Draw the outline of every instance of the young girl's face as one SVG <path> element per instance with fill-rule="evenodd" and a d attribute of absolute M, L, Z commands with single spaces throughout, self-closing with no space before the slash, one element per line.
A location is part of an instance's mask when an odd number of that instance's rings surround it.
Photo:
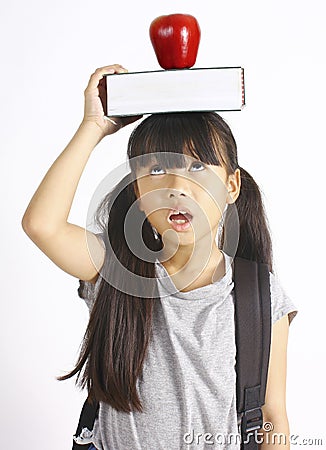
<path fill-rule="evenodd" d="M 224 166 L 207 164 L 189 155 L 185 155 L 185 163 L 183 168 L 167 168 L 157 161 L 155 154 L 151 154 L 151 163 L 137 169 L 136 192 L 139 207 L 145 214 L 150 223 L 158 232 L 166 243 L 178 241 L 178 245 L 184 246 L 199 243 L 205 237 L 209 237 L 211 242 L 215 241 L 218 225 L 226 205 L 235 201 L 239 193 L 240 183 L 240 174 L 238 169 L 233 175 L 228 176 Z"/>

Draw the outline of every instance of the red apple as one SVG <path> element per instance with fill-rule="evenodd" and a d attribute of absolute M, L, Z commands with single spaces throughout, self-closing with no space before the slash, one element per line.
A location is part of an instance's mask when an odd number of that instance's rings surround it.
<path fill-rule="evenodd" d="M 158 17 L 154 19 L 150 26 L 150 36 L 152 44 L 160 66 L 165 69 L 177 69 L 190 68 L 195 64 L 200 40 L 200 27 L 195 17 L 185 14 L 172 14 Z"/>

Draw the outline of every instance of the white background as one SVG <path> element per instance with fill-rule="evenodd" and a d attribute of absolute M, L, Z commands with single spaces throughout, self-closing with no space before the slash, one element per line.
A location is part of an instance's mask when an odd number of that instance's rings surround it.
<path fill-rule="evenodd" d="M 2 213 L 1 282 L 1 448 L 41 450 L 69 449 L 85 394 L 75 388 L 74 381 L 59 382 L 54 378 L 73 367 L 87 322 L 88 311 L 77 295 L 78 280 L 61 271 L 27 238 L 21 227 L 21 219 L 29 201 L 47 170 L 71 138 L 83 117 L 83 91 L 90 75 L 97 67 L 119 62 L 132 71 L 160 69 L 148 36 L 150 22 L 159 15 L 178 12 L 194 14 L 201 26 L 202 36 L 195 67 L 239 65 L 245 67 L 247 107 L 242 112 L 223 113 L 237 139 L 240 164 L 252 174 L 262 189 L 273 235 L 276 274 L 300 311 L 290 327 L 288 359 L 287 396 L 288 413 L 292 432 L 303 438 L 322 438 L 326 447 L 326 435 L 324 431 L 325 377 L 324 325 L 325 303 L 324 245 L 325 169 L 325 8 L 323 0 L 276 0 L 270 1 L 246 0 L 202 1 L 181 0 L 113 2 L 100 0 L 93 2 L 82 0 L 31 1 L 13 0 L 2 6 L 0 30 L 1 36 L 1 209 Z M 94 151 L 81 179 L 70 216 L 70 221 L 85 226 L 89 202 L 97 186 L 109 171 L 125 160 L 127 140 L 133 125 L 105 140 Z"/>

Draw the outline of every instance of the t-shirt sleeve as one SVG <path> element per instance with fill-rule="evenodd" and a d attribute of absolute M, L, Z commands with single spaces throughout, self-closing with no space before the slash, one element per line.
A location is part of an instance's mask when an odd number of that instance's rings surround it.
<path fill-rule="evenodd" d="M 99 274 L 97 279 L 95 283 L 92 283 L 88 281 L 80 280 L 79 279 L 79 284 L 78 293 L 79 297 L 83 299 L 87 305 L 90 310 L 91 310 L 94 304 L 97 294 L 101 281 L 102 278 L 100 274 Z"/>
<path fill-rule="evenodd" d="M 295 316 L 296 316 L 298 311 L 295 305 L 285 292 L 278 279 L 273 273 L 270 273 L 270 282 L 271 298 L 271 302 L 272 324 L 273 324 L 287 314 L 288 315 L 289 323 L 290 324 Z"/>
<path fill-rule="evenodd" d="M 97 279 L 95 283 L 93 283 L 89 281 L 79 280 L 78 294 L 80 298 L 82 298 L 85 302 L 90 310 L 91 310 L 93 306 L 97 296 L 98 291 L 102 278 L 101 274 L 99 272 Z M 102 233 L 100 233 L 96 235 L 105 249 L 104 239 Z"/>

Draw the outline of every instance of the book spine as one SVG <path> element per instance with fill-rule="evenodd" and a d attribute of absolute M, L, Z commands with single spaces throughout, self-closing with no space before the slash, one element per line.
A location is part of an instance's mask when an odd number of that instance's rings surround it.
<path fill-rule="evenodd" d="M 244 74 L 244 70 L 242 67 L 241 72 L 241 80 L 242 96 L 242 106 L 246 105 L 245 104 L 245 87 Z"/>

